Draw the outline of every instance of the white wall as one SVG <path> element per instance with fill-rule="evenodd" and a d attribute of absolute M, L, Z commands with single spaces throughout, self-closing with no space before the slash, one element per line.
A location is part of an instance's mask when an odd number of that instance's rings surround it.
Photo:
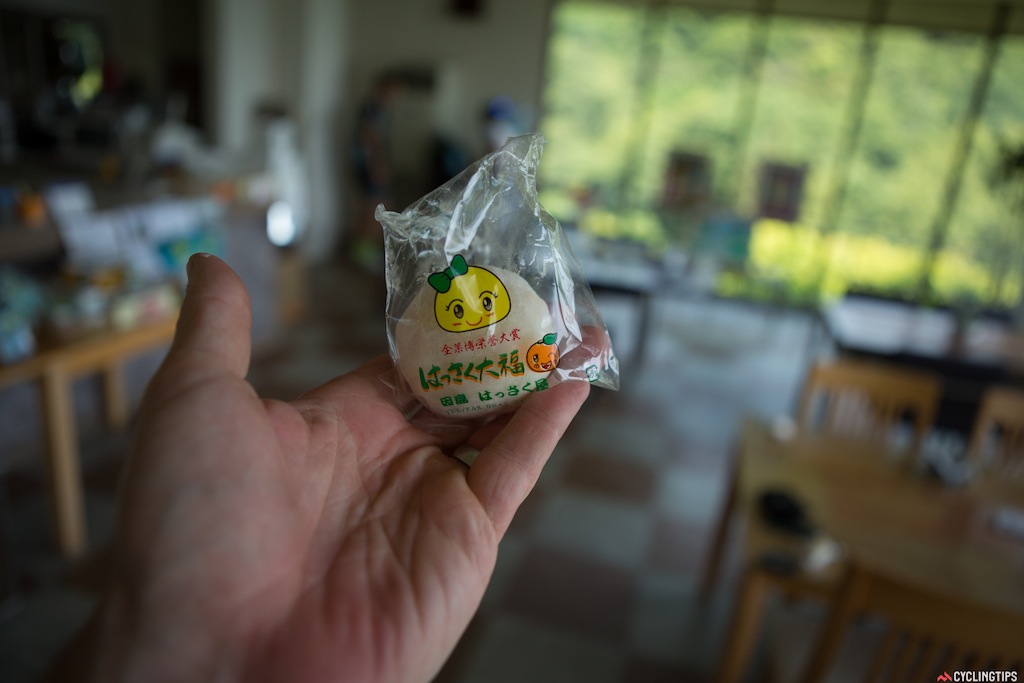
<path fill-rule="evenodd" d="M 547 31 L 548 0 L 484 0 L 481 17 L 473 19 L 458 18 L 449 12 L 447 0 L 358 0 L 352 3 L 352 23 L 359 28 L 351 38 L 351 83 L 357 96 L 364 97 L 376 74 L 393 67 L 433 67 L 439 79 L 436 94 L 436 127 L 458 140 L 476 155 L 485 149 L 480 114 L 491 96 L 502 94 L 535 109 L 539 100 Z"/>
<path fill-rule="evenodd" d="M 206 48 L 213 77 L 209 79 L 207 97 L 214 145 L 233 155 L 252 153 L 260 144 L 253 111 L 263 102 L 283 104 L 298 127 L 300 148 L 304 149 L 309 176 L 310 224 L 302 246 L 312 258 L 326 258 L 340 234 L 342 212 L 337 122 L 344 97 L 345 58 L 348 41 L 347 0 L 208 0 L 206 21 L 210 30 Z"/>
<path fill-rule="evenodd" d="M 302 24 L 299 58 L 301 64 L 296 82 L 300 90 L 301 121 L 310 177 L 311 222 L 303 244 L 303 251 L 311 260 L 322 260 L 328 257 L 340 238 L 343 227 L 344 206 L 342 192 L 344 161 L 339 122 L 341 109 L 353 100 L 347 93 L 346 85 L 348 52 L 347 48 L 350 38 L 347 0 L 305 0 L 305 11 Z"/>
<path fill-rule="evenodd" d="M 449 13 L 447 0 L 210 0 L 211 39 L 207 46 L 212 70 L 209 118 L 217 145 L 240 151 L 253 139 L 251 108 L 263 98 L 277 98 L 288 103 L 296 116 L 311 173 L 312 226 L 304 244 L 311 255 L 324 257 L 339 238 L 350 213 L 346 206 L 350 141 L 357 112 L 375 77 L 387 69 L 407 67 L 432 69 L 438 79 L 433 100 L 433 120 L 421 124 L 458 141 L 475 157 L 485 151 L 480 112 L 491 97 L 501 93 L 530 108 L 537 106 L 546 37 L 546 22 L 549 0 L 487 0 L 480 18 L 464 20 Z"/>
<path fill-rule="evenodd" d="M 212 27 L 208 46 L 211 76 L 208 83 L 209 118 L 214 145 L 237 153 L 247 149 L 254 141 L 253 110 L 258 103 L 268 100 L 289 101 L 288 83 L 294 82 L 295 74 L 286 72 L 291 62 L 280 57 L 291 52 L 291 35 L 278 23 L 282 0 L 210 0 L 206 22 Z"/>

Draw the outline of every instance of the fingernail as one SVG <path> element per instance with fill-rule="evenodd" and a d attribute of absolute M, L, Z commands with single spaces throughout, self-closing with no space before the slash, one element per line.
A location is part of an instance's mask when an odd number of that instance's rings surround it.
<path fill-rule="evenodd" d="M 211 254 L 204 252 L 197 252 L 192 255 L 189 259 L 186 264 L 186 273 L 188 277 L 191 277 L 194 267 L 196 260 L 200 258 L 208 258 Z"/>

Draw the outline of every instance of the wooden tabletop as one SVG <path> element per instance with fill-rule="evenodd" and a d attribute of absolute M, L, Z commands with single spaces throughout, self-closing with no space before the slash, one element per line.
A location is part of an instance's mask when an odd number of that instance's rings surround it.
<path fill-rule="evenodd" d="M 757 497 L 767 488 L 789 490 L 805 505 L 812 522 L 823 532 L 840 543 L 849 557 L 884 569 L 911 582 L 1024 613 L 1024 540 L 994 530 L 991 525 L 992 514 L 1003 505 L 1024 509 L 1024 482 L 975 481 L 965 487 L 950 488 L 926 472 L 912 454 L 888 450 L 871 442 L 845 437 L 799 434 L 787 439 L 777 438 L 766 424 L 750 419 L 742 424 L 737 497 L 738 508 L 745 510 L 749 522 L 745 547 L 750 561 L 769 549 L 796 550 L 805 542 L 776 531 L 761 522 L 757 514 Z"/>
<path fill-rule="evenodd" d="M 64 343 L 43 345 L 28 359 L 9 365 L 0 365 L 0 388 L 38 377 L 55 364 L 59 364 L 69 372 L 75 374 L 92 370 L 109 359 L 123 356 L 139 350 L 167 343 L 173 337 L 177 320 L 176 315 L 125 330 L 105 328 Z"/>

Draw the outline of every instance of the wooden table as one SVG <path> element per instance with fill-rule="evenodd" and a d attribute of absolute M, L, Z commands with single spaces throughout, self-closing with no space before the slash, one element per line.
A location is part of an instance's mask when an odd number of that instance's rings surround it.
<path fill-rule="evenodd" d="M 0 366 L 0 388 L 26 381 L 38 381 L 41 387 L 43 402 L 43 422 L 47 438 L 47 453 L 56 538 L 60 550 L 67 556 L 76 556 L 84 551 L 87 543 L 85 517 L 72 386 L 75 379 L 89 373 L 102 372 L 106 418 L 113 428 L 122 428 L 127 425 L 129 414 L 123 375 L 123 364 L 128 358 L 168 344 L 173 337 L 176 321 L 172 318 L 158 323 L 127 330 L 110 330 L 96 333 L 75 341 L 39 350 L 33 357 L 12 365 Z"/>
<path fill-rule="evenodd" d="M 742 678 L 758 638 L 765 601 L 774 588 L 828 599 L 837 584 L 841 565 L 817 575 L 799 572 L 790 576 L 774 575 L 760 567 L 759 560 L 768 551 L 800 553 L 807 542 L 769 527 L 761 520 L 757 504 L 759 494 L 767 488 L 790 490 L 804 505 L 816 527 L 841 544 L 847 558 L 874 566 L 909 582 L 1024 614 L 1024 539 L 1001 535 L 990 528 L 991 516 L 1002 504 L 1024 508 L 1024 484 L 979 481 L 958 489 L 947 487 L 927 474 L 909 454 L 889 451 L 874 443 L 838 436 L 798 434 L 791 439 L 777 439 L 767 425 L 750 419 L 741 426 L 738 458 L 705 578 L 709 584 L 717 573 L 730 519 L 734 514 L 744 523 L 742 586 L 718 674 L 718 683 L 735 683 Z"/>

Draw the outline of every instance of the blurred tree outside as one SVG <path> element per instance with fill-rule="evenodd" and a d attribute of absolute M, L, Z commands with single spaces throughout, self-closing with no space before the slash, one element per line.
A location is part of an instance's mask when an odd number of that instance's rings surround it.
<path fill-rule="evenodd" d="M 559 219 L 602 238 L 640 241 L 656 256 L 673 247 L 692 248 L 708 210 L 723 210 L 756 218 L 763 164 L 781 164 L 805 170 L 799 216 L 789 223 L 761 218 L 754 223 L 748 264 L 742 272 L 725 272 L 717 283 L 720 294 L 756 297 L 777 296 L 780 286 L 789 300 L 810 303 L 857 287 L 911 298 L 919 281 L 958 135 L 983 58 L 984 35 L 881 26 L 853 156 L 840 159 L 841 143 L 865 33 L 864 24 L 712 11 L 665 5 L 643 7 L 572 0 L 554 8 L 541 129 L 550 141 L 541 170 L 541 200 Z M 930 274 L 931 304 L 971 299 L 987 306 L 1011 306 L 1020 300 L 1024 275 L 1024 220 L 1008 198 L 1008 183 L 993 180 L 1005 149 L 1024 146 L 1024 40 L 1009 35 L 1002 40 L 945 238 Z M 666 211 L 661 202 L 670 156 L 679 151 L 708 159 L 712 190 L 710 205 L 694 211 Z M 845 162 L 849 164 L 842 198 L 828 226 L 828 188 Z M 763 56 L 750 72 L 750 46 L 762 44 Z"/>

